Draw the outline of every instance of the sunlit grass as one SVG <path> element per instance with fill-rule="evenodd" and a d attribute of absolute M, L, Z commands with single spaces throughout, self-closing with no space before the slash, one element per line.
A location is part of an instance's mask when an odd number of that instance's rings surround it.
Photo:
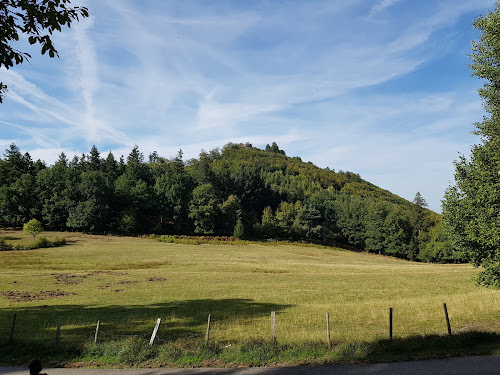
<path fill-rule="evenodd" d="M 385 257 L 330 248 L 277 245 L 248 244 L 240 246 L 167 244 L 140 238 L 83 235 L 76 233 L 43 233 L 47 238 L 66 237 L 70 243 L 62 247 L 22 251 L 0 252 L 0 292 L 37 293 L 41 291 L 62 291 L 74 293 L 63 297 L 17 302 L 0 296 L 0 333 L 5 339 L 9 337 L 13 314 L 17 313 L 16 335 L 22 336 L 29 332 L 32 336 L 53 339 L 58 318 L 62 319 L 62 342 L 77 343 L 91 339 L 97 320 L 102 322 L 102 339 L 110 338 L 112 334 L 140 334 L 147 338 L 158 316 L 163 319 L 159 334 L 161 340 L 183 340 L 187 338 L 203 338 L 208 314 L 212 314 L 211 338 L 214 342 L 235 343 L 251 339 L 270 339 L 270 311 L 276 311 L 276 337 L 279 342 L 297 343 L 326 340 L 325 312 L 330 312 L 332 340 L 336 343 L 379 340 L 388 337 L 388 310 L 394 308 L 394 336 L 402 338 L 418 334 L 439 334 L 447 332 L 442 303 L 447 302 L 453 331 L 472 323 L 468 328 L 500 332 L 500 296 L 498 291 L 477 287 L 471 279 L 478 271 L 469 265 L 443 265 L 416 263 Z M 12 241 L 24 241 L 28 238 L 21 232 L 0 233 L 20 239 Z"/>

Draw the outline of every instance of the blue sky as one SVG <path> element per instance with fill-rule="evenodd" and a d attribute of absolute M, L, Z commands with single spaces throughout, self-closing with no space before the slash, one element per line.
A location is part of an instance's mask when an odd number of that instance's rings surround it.
<path fill-rule="evenodd" d="M 482 82 L 472 77 L 468 66 L 471 40 L 479 37 L 471 21 L 494 7 L 494 0 L 370 0 L 290 1 L 266 0 L 244 1 L 91 0 L 72 3 L 88 6 L 92 16 L 53 37 L 61 59 L 52 59 L 41 55 L 24 41 L 18 42 L 17 49 L 31 51 L 31 61 L 9 70 L 0 69 L 0 80 L 9 85 L 10 92 L 0 107 L 0 148 L 5 149 L 11 143 L 51 164 L 63 150 L 70 157 L 87 152 L 94 143 L 104 156 L 110 149 L 116 156 L 127 155 L 136 143 L 146 156 L 155 149 L 161 156 L 172 157 L 181 148 L 186 159 L 229 142 L 249 142 L 260 148 L 274 141 L 291 156 L 298 156 L 319 166 L 356 172 L 363 178 L 411 201 L 419 190 L 434 211 L 440 212 L 440 201 L 446 188 L 453 180 L 453 162 L 461 153 L 468 156 L 471 145 L 480 141 L 470 134 L 474 122 L 481 120 L 484 113 L 477 91 Z"/>

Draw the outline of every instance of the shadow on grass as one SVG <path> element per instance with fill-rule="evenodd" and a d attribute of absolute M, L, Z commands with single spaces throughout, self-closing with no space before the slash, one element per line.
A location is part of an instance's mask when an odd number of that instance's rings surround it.
<path fill-rule="evenodd" d="M 471 332 L 456 333 L 450 336 L 438 335 L 432 335 L 422 336 L 418 335 L 405 338 L 395 339 L 391 342 L 387 340 L 382 340 L 375 343 L 367 358 L 371 362 L 385 362 L 399 360 L 411 360 L 435 358 L 441 358 L 449 356 L 479 355 L 498 354 L 500 351 L 500 334 L 493 332 L 489 332 L 469 331 Z"/>
<path fill-rule="evenodd" d="M 11 241 L 20 240 L 21 238 L 21 237 L 5 235 L 0 235 L 0 239 L 2 239 L 6 241 Z"/>
<path fill-rule="evenodd" d="M 250 299 L 195 299 L 197 300 L 176 301 L 147 305 L 127 305 L 99 307 L 91 307 L 83 305 L 48 305 L 32 307 L 6 308 L 0 310 L 0 316 L 1 336 L 5 336 L 4 342 L 9 338 L 14 314 L 17 314 L 14 335 L 15 339 L 28 336 L 42 338 L 48 337 L 53 341 L 56 325 L 60 317 L 63 331 L 61 338 L 67 342 L 81 342 L 88 339 L 92 334 L 97 321 L 101 321 L 101 331 L 111 337 L 115 335 L 150 335 L 157 318 L 162 318 L 161 334 L 164 339 L 173 340 L 186 337 L 203 336 L 209 313 L 213 323 L 237 320 L 250 320 L 269 315 L 271 311 L 280 311 L 294 306 L 256 302 Z"/>

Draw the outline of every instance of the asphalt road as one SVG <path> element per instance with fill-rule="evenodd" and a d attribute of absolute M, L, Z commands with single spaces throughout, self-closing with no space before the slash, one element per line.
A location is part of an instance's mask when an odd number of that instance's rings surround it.
<path fill-rule="evenodd" d="M 370 375 L 500 375 L 500 356 L 483 356 L 481 357 L 469 357 L 395 363 L 362 365 L 282 367 L 248 368 L 210 369 L 206 368 L 202 369 L 90 369 L 68 368 L 49 368 L 42 370 L 50 375 L 355 375 L 359 374 Z M 0 375 L 29 375 L 28 368 L 0 367 Z"/>

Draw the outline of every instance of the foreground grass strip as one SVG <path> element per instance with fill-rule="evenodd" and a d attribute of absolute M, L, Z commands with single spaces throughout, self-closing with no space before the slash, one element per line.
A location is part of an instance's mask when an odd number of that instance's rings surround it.
<path fill-rule="evenodd" d="M 362 363 L 373 363 L 474 355 L 500 355 L 500 335 L 494 333 L 476 332 L 469 332 L 450 336 L 416 336 L 403 339 L 396 339 L 391 342 L 384 340 L 373 342 L 358 342 L 338 344 L 331 347 L 319 342 L 296 344 L 288 344 L 277 342 L 257 340 L 249 341 L 229 346 L 216 343 L 206 345 L 200 341 L 191 341 L 175 342 L 150 346 L 146 340 L 130 338 L 95 344 L 89 343 L 80 348 L 70 347 L 56 349 L 51 343 L 36 341 L 24 341 L 9 345 L 0 345 L 0 365 L 24 365 L 34 356 L 40 357 L 44 363 L 54 366 L 95 366 L 118 367 L 213 367 L 253 366 L 272 365 L 316 365 Z"/>

